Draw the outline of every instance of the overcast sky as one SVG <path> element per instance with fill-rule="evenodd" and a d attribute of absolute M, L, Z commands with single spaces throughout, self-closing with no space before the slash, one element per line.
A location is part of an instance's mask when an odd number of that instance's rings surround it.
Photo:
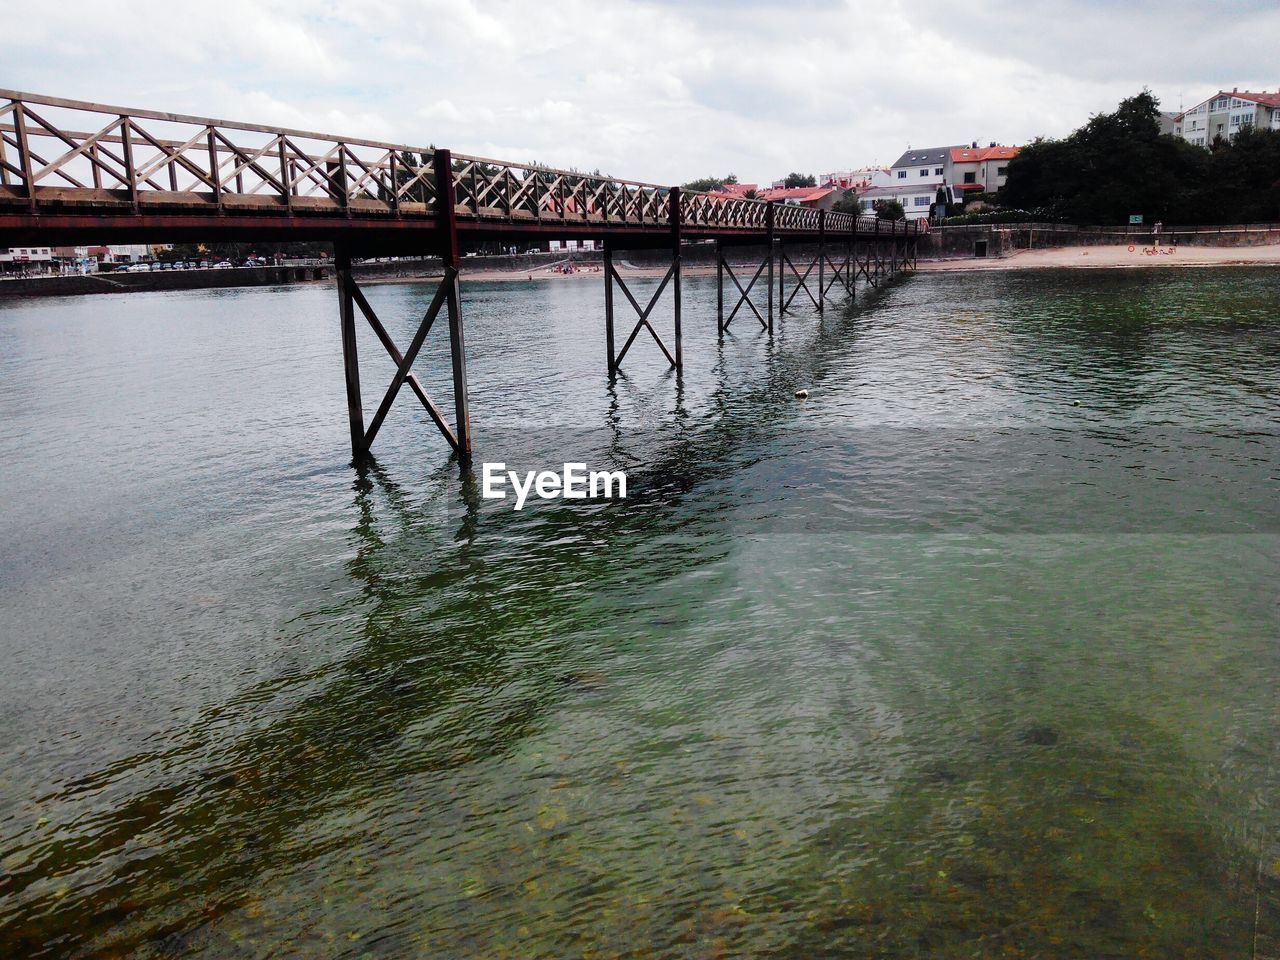
<path fill-rule="evenodd" d="M 219 1 L 215 3 L 128 6 L 60 1 L 8 10 L 0 30 L 0 86 L 78 99 L 378 138 L 518 161 L 535 161 L 667 184 L 734 171 L 745 181 L 770 181 L 793 169 L 817 173 L 894 160 L 903 149 L 972 141 L 1021 143 L 1037 135 L 1059 136 L 1148 85 L 1168 109 L 1194 104 L 1220 88 L 1280 89 L 1280 4 L 1273 0 L 1221 3 L 1185 0 L 1120 5 L 1099 0 L 990 0 L 894 2 L 653 0 L 649 2 L 461 0 Z"/>

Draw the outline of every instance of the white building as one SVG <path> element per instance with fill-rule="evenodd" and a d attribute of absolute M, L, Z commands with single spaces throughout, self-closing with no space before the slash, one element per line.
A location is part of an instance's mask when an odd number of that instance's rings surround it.
<path fill-rule="evenodd" d="M 1218 137 L 1228 142 L 1233 141 L 1241 130 L 1250 127 L 1280 130 L 1280 92 L 1253 92 L 1234 89 L 1230 92 L 1220 91 L 1215 95 L 1183 112 L 1180 123 L 1174 122 L 1175 133 L 1193 144 L 1209 148 Z"/>
<path fill-rule="evenodd" d="M 109 245 L 103 262 L 116 263 L 133 263 L 147 260 L 152 257 L 152 247 L 148 244 L 125 244 L 121 245 Z"/>
<path fill-rule="evenodd" d="M 0 263 L 29 263 L 50 262 L 53 258 L 53 251 L 51 247 L 28 247 L 0 248 Z"/>
<path fill-rule="evenodd" d="M 58 247 L 30 247 L 0 248 L 0 273 L 24 275 L 73 274 L 85 274 L 97 272 L 97 261 L 87 246 L 62 246 Z"/>
<path fill-rule="evenodd" d="M 951 148 L 945 181 L 962 192 L 968 193 L 997 192 L 1007 180 L 1009 162 L 1016 156 L 1020 148 L 993 143 L 986 147 L 979 147 L 976 141 L 968 147 Z"/>
<path fill-rule="evenodd" d="M 21 275 L 42 274 L 51 272 L 54 256 L 52 247 L 26 247 L 0 248 L 0 273 Z"/>
<path fill-rule="evenodd" d="M 865 167 L 852 170 L 834 171 L 820 175 L 817 179 L 818 186 L 836 189 L 854 189 L 860 191 L 874 187 L 889 186 L 892 182 L 892 174 L 888 168 L 878 167 Z"/>
<path fill-rule="evenodd" d="M 908 149 L 891 167 L 892 186 L 899 188 L 914 188 L 930 185 L 934 187 L 947 181 L 947 169 L 951 161 L 951 150 L 956 149 L 966 149 L 966 144 L 918 149 Z"/>
<path fill-rule="evenodd" d="M 907 219 L 911 220 L 928 218 L 933 206 L 938 200 L 939 191 L 943 192 L 946 203 L 955 203 L 960 201 L 952 187 L 941 182 L 906 184 L 901 186 L 875 187 L 858 194 L 858 202 L 863 215 L 873 215 L 875 203 L 881 200 L 898 200 L 902 205 Z"/>
<path fill-rule="evenodd" d="M 551 240 L 547 242 L 548 252 L 585 251 L 603 250 L 603 242 L 595 240 Z"/>

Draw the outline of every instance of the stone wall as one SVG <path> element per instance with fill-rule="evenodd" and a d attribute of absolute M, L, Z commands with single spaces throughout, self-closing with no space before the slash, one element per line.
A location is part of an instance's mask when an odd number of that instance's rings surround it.
<path fill-rule="evenodd" d="M 975 244 L 987 241 L 987 257 L 1007 256 L 1016 250 L 1049 247 L 1088 246 L 1150 246 L 1155 243 L 1200 246 L 1230 247 L 1280 244 L 1280 225 L 1245 225 L 1214 227 L 1166 227 L 1157 235 L 1150 228 L 1136 229 L 1085 227 L 1056 224 L 984 224 L 934 228 L 919 241 L 919 258 L 958 258 L 975 256 Z"/>

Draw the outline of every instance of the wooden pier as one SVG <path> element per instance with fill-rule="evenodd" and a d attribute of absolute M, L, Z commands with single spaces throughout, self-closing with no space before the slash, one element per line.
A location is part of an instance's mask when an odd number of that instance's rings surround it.
<path fill-rule="evenodd" d="M 408 384 L 445 440 L 465 460 L 472 451 L 459 266 L 462 246 L 485 241 L 601 240 L 604 246 L 605 342 L 609 373 L 615 374 L 644 330 L 677 373 L 684 367 L 681 322 L 681 244 L 709 240 L 717 245 L 717 325 L 723 336 L 736 318 L 751 313 L 768 333 L 802 293 L 819 313 L 835 292 L 851 297 L 858 277 L 872 284 L 915 266 L 919 225 L 462 155 L 450 151 L 99 104 L 0 90 L 0 247 L 72 245 L 92 243 L 315 240 L 334 244 L 351 445 L 354 459 L 365 458 L 401 389 Z M 391 255 L 439 255 L 445 272 L 409 345 L 403 351 L 395 344 L 351 275 L 352 258 Z M 452 424 L 412 371 L 413 363 L 442 311 L 446 319 L 452 360 Z M 369 423 L 365 423 L 356 347 L 356 313 L 364 318 L 396 366 L 395 373 Z M 671 265 L 643 308 L 612 263 L 616 253 L 632 249 L 668 250 Z M 758 267 L 745 285 L 723 253 L 729 247 L 758 249 Z M 669 347 L 654 325 L 654 308 L 668 286 L 675 294 Z M 616 291 L 635 313 L 620 349 L 616 349 Z M 725 313 L 725 274 L 737 299 Z M 817 254 L 797 264 L 792 255 L 802 248 Z M 764 310 L 753 292 L 764 275 Z"/>

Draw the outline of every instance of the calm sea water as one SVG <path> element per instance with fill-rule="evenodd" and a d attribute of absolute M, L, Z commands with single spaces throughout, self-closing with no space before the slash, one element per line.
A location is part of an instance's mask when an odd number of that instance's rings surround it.
<path fill-rule="evenodd" d="M 686 279 L 686 373 L 676 379 L 641 338 L 616 384 L 605 378 L 601 285 L 594 281 L 464 286 L 477 458 L 535 470 L 573 460 L 629 472 L 626 502 L 492 503 L 450 457 L 407 390 L 382 431 L 371 469 L 349 467 L 335 293 L 324 286 L 64 299 L 0 304 L 0 957 L 1244 957 L 1280 954 L 1280 703 L 1280 271 L 1225 269 L 916 276 L 827 313 L 789 315 L 771 341 L 745 316 L 718 342 L 712 280 Z M 366 288 L 394 336 L 406 343 L 431 289 L 405 285 Z M 434 334 L 417 368 L 447 407 L 447 338 Z M 361 356 L 370 410 L 390 376 L 390 362 L 368 337 Z"/>

